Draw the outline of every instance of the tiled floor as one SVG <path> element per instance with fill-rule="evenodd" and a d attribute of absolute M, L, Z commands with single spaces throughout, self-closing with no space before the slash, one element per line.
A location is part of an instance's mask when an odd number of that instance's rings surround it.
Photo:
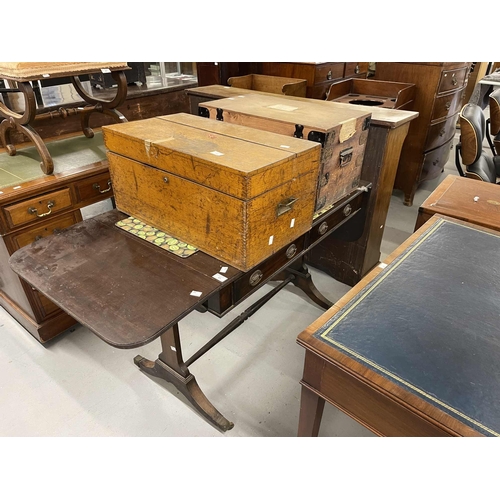
<path fill-rule="evenodd" d="M 300 389 L 304 352 L 295 342 L 297 335 L 322 313 L 321 309 L 308 300 L 294 287 L 288 286 L 259 311 L 191 367 L 202 389 L 219 410 L 236 425 L 224 435 L 201 419 L 172 385 L 144 376 L 133 363 L 134 356 L 138 354 L 155 360 L 160 350 L 159 340 L 139 349 L 119 350 L 104 343 L 82 326 L 74 327 L 44 347 L 38 344 L 21 326 L 0 309 L 0 436 L 204 436 L 225 437 L 248 436 L 295 436 L 297 431 Z M 384 258 L 413 232 L 418 206 L 448 173 L 457 175 L 452 154 L 443 174 L 437 179 L 422 184 L 416 195 L 413 207 L 403 206 L 401 193 L 394 192 L 385 230 L 382 251 Z M 250 304 L 243 304 L 222 319 L 195 312 L 179 323 L 186 358 Z M 372 436 L 371 432 L 331 406 L 326 404 L 320 436 Z M 316 285 L 332 302 L 337 300 L 350 288 L 319 272 L 312 270 Z M 272 287 L 266 284 L 259 293 L 266 293 Z"/>

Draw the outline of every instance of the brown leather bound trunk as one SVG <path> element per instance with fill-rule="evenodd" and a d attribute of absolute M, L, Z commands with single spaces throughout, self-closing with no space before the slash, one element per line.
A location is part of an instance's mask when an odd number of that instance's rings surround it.
<path fill-rule="evenodd" d="M 320 174 L 318 180 L 315 211 L 319 212 L 331 206 L 358 186 L 360 177 L 371 114 L 361 110 L 340 109 L 333 112 L 331 108 L 324 106 L 322 102 L 297 100 L 286 98 L 254 94 L 245 94 L 238 97 L 216 100 L 199 104 L 199 115 L 228 123 L 232 123 L 308 140 L 322 144 L 320 164 Z"/>
<path fill-rule="evenodd" d="M 313 221 L 316 184 L 319 166 L 320 146 L 312 142 L 295 139 L 182 113 L 102 127 L 116 203 L 118 209 L 160 229 L 245 272 L 310 229 Z"/>

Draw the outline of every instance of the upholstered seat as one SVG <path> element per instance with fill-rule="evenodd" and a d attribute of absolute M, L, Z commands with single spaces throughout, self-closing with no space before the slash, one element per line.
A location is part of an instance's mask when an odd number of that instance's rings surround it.
<path fill-rule="evenodd" d="M 489 99 L 490 117 L 487 123 L 487 134 L 488 141 L 493 152 L 493 154 L 498 155 L 500 151 L 500 88 L 490 94 Z M 489 132 L 488 130 L 489 125 Z"/>
<path fill-rule="evenodd" d="M 484 115 L 480 106 L 469 103 L 464 106 L 461 111 L 459 117 L 461 133 L 460 140 L 456 147 L 456 166 L 459 173 L 462 176 L 493 183 L 497 183 L 497 177 L 500 177 L 500 157 L 491 155 L 483 151 L 483 143 L 486 132 L 486 121 Z M 462 163 L 465 167 L 465 173 L 462 167 Z"/>

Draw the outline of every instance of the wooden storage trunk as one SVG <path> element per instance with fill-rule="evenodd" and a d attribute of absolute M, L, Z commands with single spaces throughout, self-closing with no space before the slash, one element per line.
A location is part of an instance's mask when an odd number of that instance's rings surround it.
<path fill-rule="evenodd" d="M 103 127 L 116 205 L 118 209 L 160 229 L 243 271 L 247 271 L 310 229 L 313 221 L 316 183 L 319 167 L 320 145 L 244 127 L 214 121 L 187 114 L 182 113 Z"/>
<path fill-rule="evenodd" d="M 332 107 L 321 101 L 311 100 L 296 100 L 292 98 L 276 97 L 258 94 L 246 94 L 241 96 L 202 103 L 199 106 L 199 115 L 228 123 L 233 123 L 320 143 L 322 145 L 315 211 L 318 212 L 327 208 L 357 187 L 359 183 L 366 141 L 371 113 L 355 109 L 339 109 L 332 112 Z"/>
<path fill-rule="evenodd" d="M 254 74 L 251 74 L 242 76 L 232 77 L 228 79 L 228 85 L 232 87 L 240 88 L 271 93 L 302 97 L 306 97 L 307 80 L 274 76 Z"/>

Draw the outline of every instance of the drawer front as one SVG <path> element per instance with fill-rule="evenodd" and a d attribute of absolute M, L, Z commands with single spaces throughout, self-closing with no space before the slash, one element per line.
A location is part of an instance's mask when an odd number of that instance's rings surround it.
<path fill-rule="evenodd" d="M 4 208 L 8 224 L 12 228 L 31 222 L 37 221 L 62 211 L 71 207 L 72 205 L 71 193 L 69 187 L 61 190 L 18 203 Z"/>
<path fill-rule="evenodd" d="M 438 89 L 438 93 L 448 92 L 453 90 L 457 90 L 465 85 L 468 74 L 469 68 L 465 67 L 455 70 L 446 70 L 442 72 L 440 81 Z"/>
<path fill-rule="evenodd" d="M 436 149 L 425 154 L 423 162 L 423 165 L 419 181 L 423 181 L 427 179 L 432 179 L 438 176 L 441 172 L 449 158 L 450 152 L 453 147 L 453 139 Z"/>
<path fill-rule="evenodd" d="M 113 196 L 110 173 L 105 173 L 100 175 L 94 176 L 79 182 L 75 184 L 75 190 L 78 202 L 93 202 Z"/>
<path fill-rule="evenodd" d="M 435 123 L 429 127 L 427 138 L 424 149 L 424 151 L 432 150 L 438 147 L 452 139 L 455 133 L 456 129 L 456 123 L 458 118 L 458 114 L 443 121 Z"/>
<path fill-rule="evenodd" d="M 271 257 L 247 272 L 240 278 L 233 283 L 233 302 L 237 303 L 256 290 L 264 282 L 289 262 L 297 255 L 305 249 L 305 235 L 302 235 L 290 244 L 282 248 Z"/>
<path fill-rule="evenodd" d="M 463 91 L 459 91 L 452 94 L 449 94 L 442 96 L 437 97 L 435 101 L 431 118 L 431 121 L 439 120 L 454 115 L 460 111 L 462 104 Z"/>
<path fill-rule="evenodd" d="M 68 227 L 81 221 L 82 219 L 79 211 L 74 211 L 74 212 L 49 219 L 45 224 L 38 224 L 34 227 L 9 235 L 13 246 L 16 250 L 42 238 L 56 233 L 62 229 Z"/>
<path fill-rule="evenodd" d="M 352 77 L 357 77 L 361 74 L 366 73 L 368 68 L 368 63 L 346 62 L 345 65 L 345 69 L 344 76 L 345 78 Z"/>
<path fill-rule="evenodd" d="M 357 211 L 361 208 L 363 197 L 361 193 L 355 198 L 348 203 L 343 205 L 325 218 L 321 218 L 321 221 L 315 222 L 309 234 L 309 247 L 317 243 L 327 235 L 332 230 L 357 213 Z"/>
<path fill-rule="evenodd" d="M 315 76 L 314 81 L 315 85 L 318 84 L 338 79 L 343 78 L 344 74 L 344 67 L 345 63 L 341 62 L 335 63 L 328 63 L 317 65 L 315 69 Z"/>

